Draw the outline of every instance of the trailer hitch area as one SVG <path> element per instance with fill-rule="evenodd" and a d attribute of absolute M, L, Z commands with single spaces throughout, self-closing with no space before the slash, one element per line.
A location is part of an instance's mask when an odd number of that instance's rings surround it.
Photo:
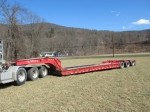
<path fill-rule="evenodd" d="M 5 62 L 5 63 L 0 65 L 0 71 L 8 70 L 8 69 L 10 66 L 11 65 L 7 62 Z"/>

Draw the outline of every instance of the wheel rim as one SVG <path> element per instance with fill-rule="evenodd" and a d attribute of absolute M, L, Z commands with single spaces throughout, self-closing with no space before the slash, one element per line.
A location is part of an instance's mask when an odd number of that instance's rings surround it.
<path fill-rule="evenodd" d="M 131 66 L 130 65 L 128 61 L 127 63 L 127 67 Z"/>
<path fill-rule="evenodd" d="M 47 74 L 47 69 L 45 68 L 44 67 L 42 71 L 44 76 L 48 75 Z"/>
<path fill-rule="evenodd" d="M 120 66 L 121 64 L 121 68 L 124 68 L 124 63 L 121 62 Z"/>
<path fill-rule="evenodd" d="M 37 78 L 38 74 L 37 70 L 34 70 L 33 73 L 33 78 Z"/>
<path fill-rule="evenodd" d="M 132 66 L 136 65 L 135 64 L 135 62 L 132 62 Z"/>
<path fill-rule="evenodd" d="M 25 73 L 22 71 L 20 71 L 18 75 L 18 79 L 21 83 L 22 82 L 25 80 Z"/>

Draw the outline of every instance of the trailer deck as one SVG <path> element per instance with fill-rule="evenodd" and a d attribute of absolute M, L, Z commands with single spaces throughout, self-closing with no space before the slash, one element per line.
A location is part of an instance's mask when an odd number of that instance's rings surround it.
<path fill-rule="evenodd" d="M 117 63 L 113 63 L 115 64 L 93 64 L 89 65 L 77 66 L 64 68 L 61 72 L 62 76 L 70 75 L 77 74 L 85 73 L 90 72 L 98 71 L 102 70 L 106 70 L 116 68 L 120 68 L 120 65 Z"/>

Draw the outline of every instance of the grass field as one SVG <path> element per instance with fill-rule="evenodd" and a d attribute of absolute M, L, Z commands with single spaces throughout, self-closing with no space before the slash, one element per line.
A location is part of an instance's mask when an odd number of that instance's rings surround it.
<path fill-rule="evenodd" d="M 61 77 L 52 76 L 50 75 L 45 78 L 32 82 L 33 81 L 27 81 L 25 85 L 19 86 L 15 86 L 11 83 L 3 85 L 0 85 L 0 112 L 149 112 L 150 110 L 150 56 L 144 57 L 121 57 L 116 59 L 136 59 L 137 65 L 133 67 L 121 69 L 116 69 L 104 71 L 94 72 L 84 74 Z M 101 63 L 102 60 L 107 60 L 107 58 L 85 58 L 83 59 L 63 59 L 62 62 L 63 67 L 78 65 L 87 64 L 94 64 Z"/>

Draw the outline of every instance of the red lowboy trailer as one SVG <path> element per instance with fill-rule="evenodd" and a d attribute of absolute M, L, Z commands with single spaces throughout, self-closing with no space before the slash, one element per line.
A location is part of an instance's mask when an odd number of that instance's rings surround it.
<path fill-rule="evenodd" d="M 31 80 L 32 81 L 36 80 L 40 77 L 43 78 L 48 75 L 48 73 L 55 75 L 64 76 L 78 74 L 90 72 L 105 70 L 120 68 L 129 67 L 129 66 L 133 66 L 137 63 L 136 62 L 135 60 L 110 60 L 104 61 L 100 64 L 94 64 L 78 66 L 62 68 L 61 63 L 61 61 L 57 58 L 46 57 L 44 58 L 36 58 L 17 60 L 13 60 L 11 63 L 11 67 L 10 65 L 6 71 L 6 69 L 1 71 L 0 76 L 0 83 L 4 83 L 15 82 L 17 85 L 21 85 L 25 83 L 27 79 Z"/>

